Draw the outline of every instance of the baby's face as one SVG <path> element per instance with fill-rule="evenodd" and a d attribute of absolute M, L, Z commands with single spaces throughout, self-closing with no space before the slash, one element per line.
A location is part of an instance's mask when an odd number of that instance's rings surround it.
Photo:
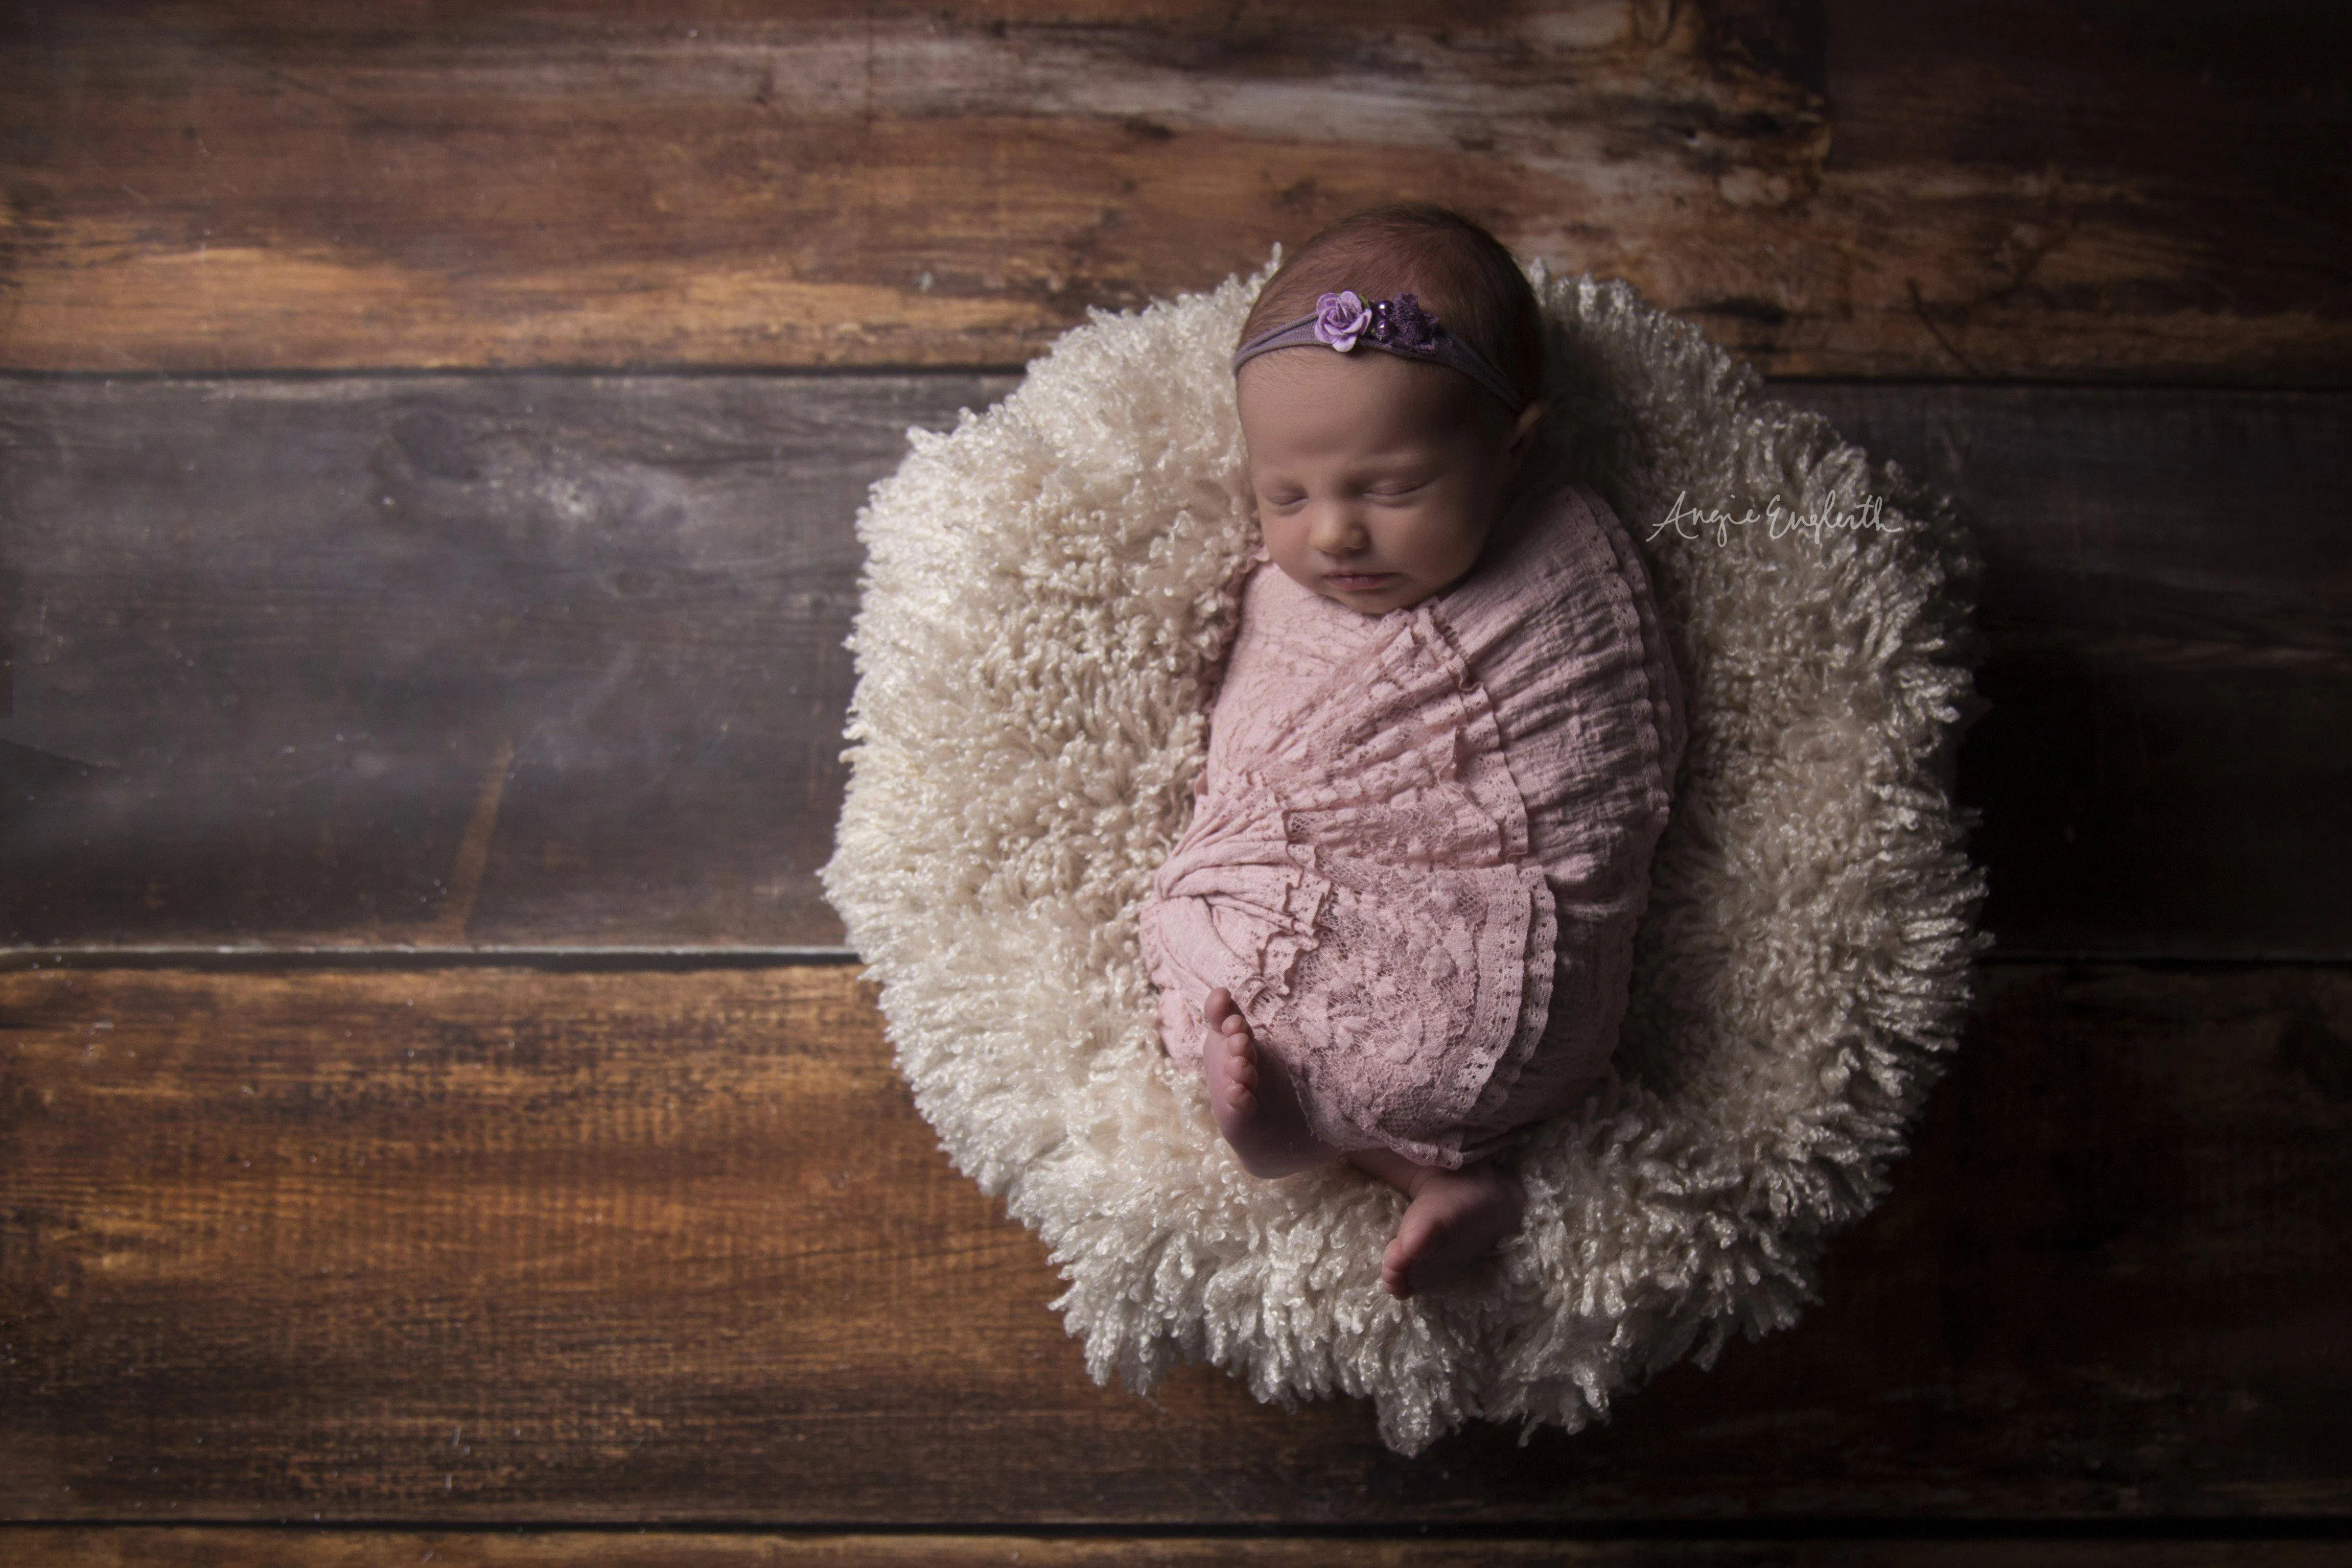
<path fill-rule="evenodd" d="M 1298 348 L 1259 356 L 1242 366 L 1235 386 L 1252 484 L 1269 557 L 1294 582 L 1369 615 L 1411 606 L 1451 586 L 1468 572 L 1481 553 L 1537 411 L 1513 427 L 1495 410 L 1477 407 L 1488 396 L 1458 372 L 1374 350 L 1347 354 Z"/>

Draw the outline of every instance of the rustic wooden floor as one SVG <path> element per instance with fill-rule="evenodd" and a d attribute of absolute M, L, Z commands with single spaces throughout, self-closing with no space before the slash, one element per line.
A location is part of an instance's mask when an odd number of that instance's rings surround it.
<path fill-rule="evenodd" d="M 0 1560 L 39 1563 L 1309 1563 L 2298 1564 L 2343 1561 L 2352 1536 L 2352 315 L 2345 13 L 2324 4 L 1890 5 L 1862 0 L 1400 5 L 880 5 L 9 2 L 0 47 Z M 1968 1040 L 1882 1209 L 1832 1243 L 1821 1302 L 1799 1328 L 1664 1375 L 1576 1437 L 1478 1429 L 1402 1461 L 1352 1403 L 1274 1411 L 1198 1367 L 1147 1399 L 1087 1381 L 1040 1246 L 949 1169 L 891 1070 L 877 1012 L 814 884 L 839 800 L 859 497 L 922 426 L 986 404 L 1084 311 L 1210 285 L 1346 211 L 1397 195 L 1452 200 L 1557 267 L 1630 277 L 1878 453 L 1952 488 L 1985 542 L 1988 713 L 1960 757 L 1999 937 Z"/>

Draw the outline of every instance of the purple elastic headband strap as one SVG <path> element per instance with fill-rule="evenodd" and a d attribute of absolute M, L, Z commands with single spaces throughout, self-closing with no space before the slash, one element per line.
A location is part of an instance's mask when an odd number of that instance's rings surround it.
<path fill-rule="evenodd" d="M 1419 306 L 1415 295 L 1404 292 L 1395 298 L 1363 302 L 1351 289 L 1319 296 L 1316 312 L 1269 331 L 1242 346 L 1231 360 L 1234 371 L 1259 354 L 1297 347 L 1327 347 L 1345 354 L 1360 344 L 1409 359 L 1444 365 L 1462 372 L 1502 401 L 1515 416 L 1528 402 L 1494 366 L 1472 346 L 1448 331 Z"/>

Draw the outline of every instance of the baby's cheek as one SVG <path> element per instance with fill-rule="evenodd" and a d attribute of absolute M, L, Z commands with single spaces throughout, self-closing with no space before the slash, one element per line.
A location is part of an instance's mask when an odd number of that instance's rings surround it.
<path fill-rule="evenodd" d="M 1431 519 L 1429 529 L 1429 564 L 1433 570 L 1448 575 L 1466 570 L 1483 548 L 1491 526 L 1491 517 L 1465 505 L 1447 507 L 1441 515 Z"/>

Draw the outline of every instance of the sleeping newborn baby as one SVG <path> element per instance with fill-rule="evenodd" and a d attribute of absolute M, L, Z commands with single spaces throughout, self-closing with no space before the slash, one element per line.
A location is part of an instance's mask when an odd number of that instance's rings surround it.
<path fill-rule="evenodd" d="M 1620 520 L 1540 442 L 1541 319 L 1533 294 L 1510 255 L 1483 229 L 1441 208 L 1415 205 L 1359 214 L 1312 239 L 1264 286 L 1235 354 L 1236 394 L 1264 544 L 1242 585 L 1240 622 L 1211 708 L 1209 747 L 1192 823 L 1155 877 L 1139 933 L 1169 1053 L 1202 1072 L 1219 1131 L 1247 1171 L 1272 1178 L 1340 1158 L 1404 1191 L 1410 1202 L 1382 1259 L 1383 1286 L 1401 1297 L 1457 1278 L 1518 1228 L 1525 1199 L 1507 1156 L 1530 1124 L 1571 1108 L 1607 1068 L 1629 994 L 1632 941 L 1684 745 L 1682 697 L 1643 567 Z"/>

